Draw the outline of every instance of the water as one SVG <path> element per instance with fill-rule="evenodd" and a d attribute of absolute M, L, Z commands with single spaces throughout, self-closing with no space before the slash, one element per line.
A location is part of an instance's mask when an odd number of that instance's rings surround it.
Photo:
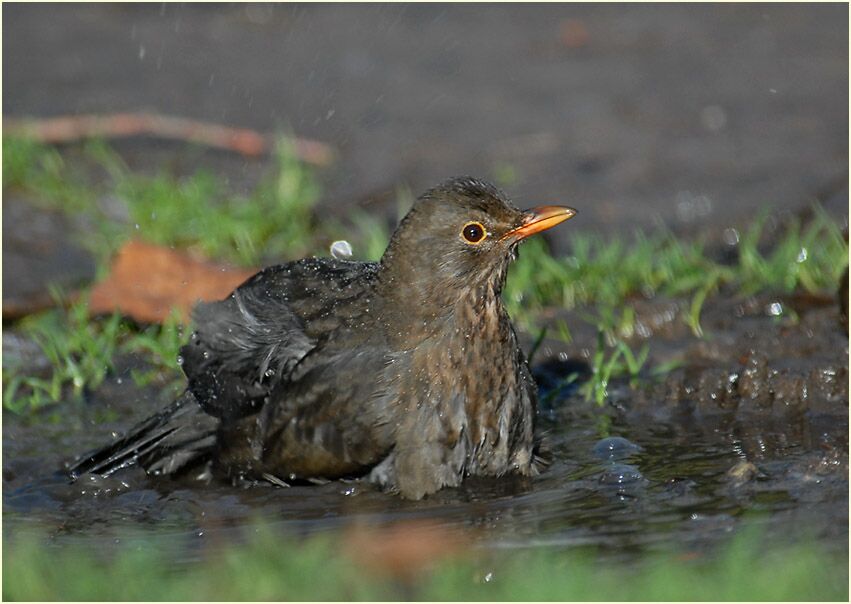
<path fill-rule="evenodd" d="M 406 501 L 355 481 L 312 486 L 239 488 L 216 482 L 205 484 L 190 479 L 155 479 L 133 470 L 105 479 L 86 477 L 73 485 L 54 474 L 63 460 L 109 439 L 112 431 L 129 425 L 123 417 L 140 418 L 161 403 L 154 392 L 136 389 L 130 380 L 113 380 L 96 398 L 110 401 L 104 421 L 103 400 L 59 407 L 47 421 L 28 422 L 7 414 L 4 418 L 4 527 L 7 537 L 47 530 L 54 543 L 84 542 L 98 548 L 138 534 L 153 534 L 162 548 L 186 563 L 197 559 L 200 546 L 238 541 L 252 521 L 260 517 L 280 533 L 306 535 L 338 529 L 355 522 L 366 525 L 426 519 L 471 531 L 480 548 L 562 548 L 592 544 L 614 558 L 631 558 L 669 546 L 705 550 L 731 536 L 745 519 L 762 525 L 769 539 L 790 544 L 811 534 L 838 553 L 847 551 L 848 484 L 847 417 L 823 416 L 740 418 L 722 413 L 695 418 L 693 414 L 655 413 L 609 407 L 601 409 L 575 396 L 559 401 L 542 426 L 548 432 L 553 462 L 538 478 L 475 479 L 419 502 Z M 746 458 L 758 471 L 736 473 L 735 468 Z"/>

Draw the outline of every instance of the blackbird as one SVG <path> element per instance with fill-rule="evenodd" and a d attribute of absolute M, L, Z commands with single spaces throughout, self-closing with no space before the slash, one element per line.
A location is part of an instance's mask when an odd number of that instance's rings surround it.
<path fill-rule="evenodd" d="M 193 315 L 196 329 L 178 359 L 188 380 L 187 390 L 174 403 L 109 446 L 85 456 L 70 468 L 73 478 L 87 472 L 106 475 L 138 463 L 150 474 L 165 475 L 206 464 L 200 475 L 222 474 L 236 481 L 265 480 L 278 484 L 359 476 L 408 498 L 418 499 L 473 475 L 537 474 L 540 464 L 535 433 L 537 390 L 501 297 L 508 267 L 522 239 L 559 224 L 575 215 L 574 209 L 548 205 L 521 212 L 494 186 L 468 176 L 449 180 L 423 194 L 400 223 L 379 263 L 308 258 L 264 269 L 246 281 L 223 301 L 198 304 Z"/>

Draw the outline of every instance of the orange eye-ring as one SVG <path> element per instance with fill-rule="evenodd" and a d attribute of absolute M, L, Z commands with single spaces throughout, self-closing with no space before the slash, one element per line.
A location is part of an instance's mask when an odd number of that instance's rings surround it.
<path fill-rule="evenodd" d="M 481 223 L 474 221 L 465 224 L 462 230 L 461 235 L 466 242 L 473 244 L 478 244 L 486 238 L 487 233 L 484 227 Z"/>

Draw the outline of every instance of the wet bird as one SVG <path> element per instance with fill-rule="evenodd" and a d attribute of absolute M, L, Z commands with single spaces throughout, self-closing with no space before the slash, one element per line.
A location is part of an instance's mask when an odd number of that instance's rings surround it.
<path fill-rule="evenodd" d="M 520 241 L 573 217 L 575 209 L 551 205 L 520 212 L 499 189 L 478 179 L 454 178 L 424 193 L 400 223 L 379 263 L 371 263 L 312 257 L 264 269 L 241 285 L 226 300 L 197 305 L 193 317 L 196 329 L 178 359 L 188 380 L 187 391 L 166 409 L 135 427 L 120 440 L 79 460 L 70 469 L 73 477 L 88 472 L 106 475 L 138 463 L 150 474 L 165 475 L 201 466 L 236 480 L 265 480 L 279 484 L 359 476 L 407 498 L 419 499 L 444 487 L 457 486 L 467 476 L 535 475 L 539 468 L 535 430 L 537 390 L 500 295 Z"/>

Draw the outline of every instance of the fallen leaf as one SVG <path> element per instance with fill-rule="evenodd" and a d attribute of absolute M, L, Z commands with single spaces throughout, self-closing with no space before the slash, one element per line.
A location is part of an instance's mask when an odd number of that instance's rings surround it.
<path fill-rule="evenodd" d="M 138 241 L 131 241 L 123 246 L 112 263 L 109 276 L 95 286 L 91 293 L 89 311 L 93 315 L 117 311 L 138 321 L 149 323 L 161 323 L 168 318 L 173 309 L 177 309 L 183 322 L 189 318 L 192 307 L 199 301 L 212 301 L 222 299 L 254 273 L 256 269 L 238 269 L 195 259 L 184 253 L 167 248 Z"/>
<path fill-rule="evenodd" d="M 579 19 L 565 19 L 559 25 L 559 35 L 561 44 L 567 48 L 580 48 L 586 46 L 590 39 L 590 34 L 584 22 Z"/>
<path fill-rule="evenodd" d="M 449 558 L 460 556 L 469 546 L 472 537 L 461 529 L 425 520 L 395 522 L 381 527 L 358 525 L 348 530 L 345 534 L 343 549 L 354 562 L 369 572 L 377 575 L 394 578 L 404 581 L 410 581 L 440 562 Z"/>

